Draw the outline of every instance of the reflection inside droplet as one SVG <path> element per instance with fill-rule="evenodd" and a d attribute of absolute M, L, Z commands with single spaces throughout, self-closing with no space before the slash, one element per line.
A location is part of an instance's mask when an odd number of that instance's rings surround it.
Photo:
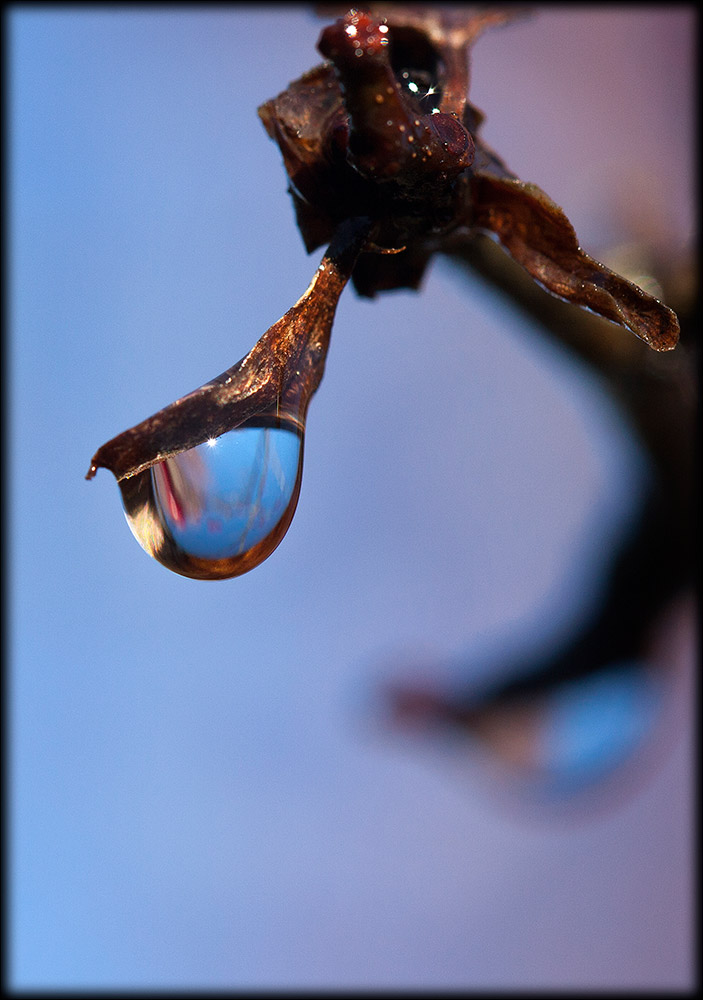
<path fill-rule="evenodd" d="M 132 532 L 144 549 L 167 567 L 183 575 L 203 579 L 229 578 L 250 570 L 268 556 L 282 540 L 297 505 L 302 471 L 303 431 L 297 420 L 261 415 L 224 434 L 119 482 L 126 514 Z"/>

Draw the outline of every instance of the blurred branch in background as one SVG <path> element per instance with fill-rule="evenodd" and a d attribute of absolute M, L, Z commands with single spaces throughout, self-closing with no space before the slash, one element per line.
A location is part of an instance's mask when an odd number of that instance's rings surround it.
<path fill-rule="evenodd" d="M 449 692 L 438 685 L 396 681 L 387 688 L 393 721 L 427 734 L 436 726 L 462 730 L 501 758 L 513 773 L 536 778 L 535 789 L 560 797 L 581 789 L 641 753 L 654 738 L 671 685 L 659 632 L 674 609 L 691 596 L 696 581 L 698 552 L 695 506 L 697 318 L 693 261 L 683 256 L 650 265 L 646 274 L 680 318 L 682 340 L 674 352 L 654 355 L 642 342 L 622 334 L 601 318 L 547 294 L 486 234 L 458 240 L 450 255 L 456 265 L 477 273 L 538 324 L 545 337 L 561 342 L 573 356 L 600 374 L 602 388 L 611 394 L 650 465 L 644 502 L 634 501 L 630 524 L 613 551 L 602 554 L 609 564 L 605 582 L 585 623 L 545 659 L 520 658 L 511 666 L 502 663 L 494 682 L 472 683 L 468 664 L 465 685 L 453 683 Z M 652 246 L 633 243 L 627 247 L 631 262 L 640 263 Z M 642 274 L 628 274 L 627 262 L 615 254 L 607 261 L 633 280 L 643 281 Z M 556 747 L 555 732 L 561 726 L 561 747 Z"/>

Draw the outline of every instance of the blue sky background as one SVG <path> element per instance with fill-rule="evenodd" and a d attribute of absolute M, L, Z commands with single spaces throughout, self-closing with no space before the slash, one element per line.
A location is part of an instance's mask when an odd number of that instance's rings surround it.
<path fill-rule="evenodd" d="M 374 683 L 406 665 L 459 663 L 477 676 L 496 651 L 535 643 L 579 617 L 580 602 L 641 482 L 642 465 L 598 383 L 541 339 L 539 331 L 473 280 L 435 263 L 421 294 L 395 293 L 372 303 L 344 294 L 322 385 L 310 407 L 301 500 L 289 533 L 271 558 L 242 579 L 207 584 L 172 575 L 143 552 L 128 531 L 112 475 L 83 480 L 98 445 L 235 363 L 306 288 L 320 254 L 307 258 L 295 226 L 279 154 L 257 118 L 255 108 L 319 60 L 314 47 L 322 24 L 303 7 L 155 8 L 15 6 L 9 9 L 9 589 L 11 880 L 8 938 L 12 985 L 25 988 L 216 987 L 682 987 L 691 980 L 691 722 L 684 698 L 673 697 L 656 766 L 635 788 L 623 784 L 607 804 L 568 818 L 524 801 L 512 808 L 494 796 L 477 757 L 386 734 L 366 715 Z M 474 56 L 471 97 L 488 116 L 484 137 L 524 179 L 536 181 L 564 208 L 592 254 L 637 236 L 664 239 L 672 254 L 692 240 L 693 11 L 689 6 L 557 9 L 482 37 Z M 663 639 L 665 658 L 686 673 L 695 656 L 685 614 Z"/>

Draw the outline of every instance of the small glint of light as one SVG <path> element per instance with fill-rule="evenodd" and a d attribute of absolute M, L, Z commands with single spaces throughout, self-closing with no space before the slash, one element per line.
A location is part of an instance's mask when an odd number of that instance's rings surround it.
<path fill-rule="evenodd" d="M 663 288 L 654 276 L 647 274 L 636 274 L 629 279 L 654 298 L 662 300 L 664 296 Z"/>
<path fill-rule="evenodd" d="M 378 31 L 384 34 L 388 32 L 388 26 L 384 24 L 380 24 Z"/>
<path fill-rule="evenodd" d="M 351 37 L 357 36 L 357 28 L 353 23 L 345 27 L 345 32 Z"/>
<path fill-rule="evenodd" d="M 418 93 L 419 89 L 416 83 L 412 81 L 409 81 L 407 85 L 409 90 L 414 93 Z"/>
<path fill-rule="evenodd" d="M 215 446 L 217 442 L 217 438 L 209 438 L 207 441 L 207 445 L 211 448 Z"/>

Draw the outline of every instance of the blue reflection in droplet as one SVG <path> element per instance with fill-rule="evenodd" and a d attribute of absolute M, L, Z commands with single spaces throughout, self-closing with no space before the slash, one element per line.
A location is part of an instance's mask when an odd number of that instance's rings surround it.
<path fill-rule="evenodd" d="M 286 426 L 243 426 L 167 460 L 152 468 L 155 495 L 162 514 L 162 522 L 179 548 L 190 555 L 202 559 L 226 559 L 246 552 L 265 539 L 275 528 L 287 510 L 296 488 L 302 443 L 300 434 Z"/>
<path fill-rule="evenodd" d="M 624 762 L 651 734 L 660 713 L 662 691 L 652 673 L 636 662 L 613 666 L 603 671 L 564 686 L 551 694 L 545 707 L 536 757 L 538 766 L 549 775 L 554 786 L 578 786 L 601 779 Z"/>

